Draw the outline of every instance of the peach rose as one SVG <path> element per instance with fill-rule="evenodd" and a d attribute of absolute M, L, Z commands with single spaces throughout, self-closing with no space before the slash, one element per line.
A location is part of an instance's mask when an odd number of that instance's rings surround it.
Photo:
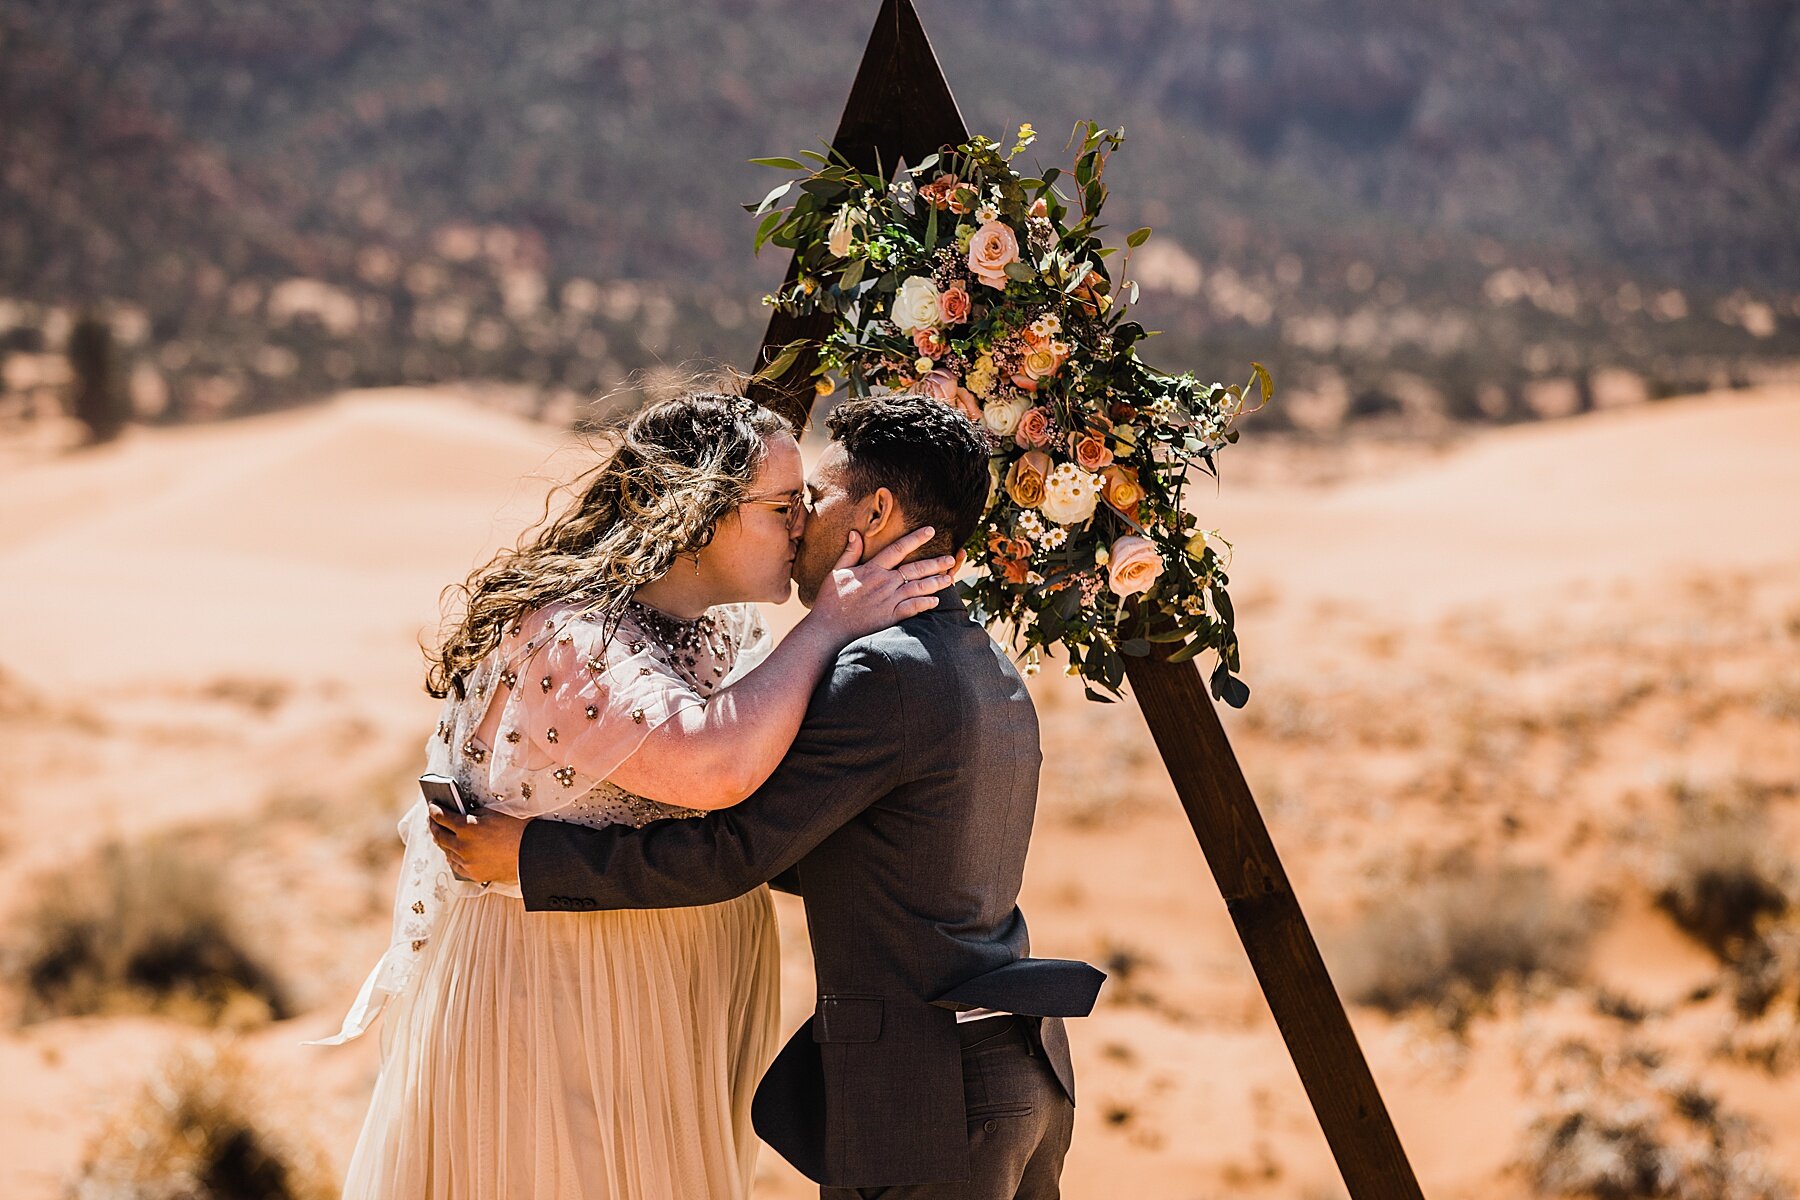
<path fill-rule="evenodd" d="M 981 421 L 981 408 L 979 402 L 967 389 L 961 386 L 955 373 L 947 368 L 939 367 L 924 373 L 916 386 L 919 392 L 957 409 L 972 420 Z"/>
<path fill-rule="evenodd" d="M 952 404 L 966 417 L 978 424 L 983 423 L 984 415 L 982 403 L 974 393 L 959 384 L 956 388 Z"/>
<path fill-rule="evenodd" d="M 1077 465 L 1089 473 L 1098 473 L 1113 462 L 1113 455 L 1102 437 L 1091 431 L 1081 434 L 1071 434 L 1069 438 L 1071 453 Z"/>
<path fill-rule="evenodd" d="M 1108 565 L 1108 586 L 1115 595 L 1125 597 L 1147 591 L 1163 573 L 1164 565 L 1159 552 L 1152 542 L 1140 536 L 1128 535 L 1117 539 L 1112 545 Z"/>
<path fill-rule="evenodd" d="M 1038 406 L 1027 410 L 1021 417 L 1014 432 L 1015 444 L 1023 448 L 1040 449 L 1048 445 L 1054 434 L 1054 420 L 1049 408 Z"/>
<path fill-rule="evenodd" d="M 940 307 L 942 323 L 946 325 L 960 324 L 968 318 L 971 306 L 971 299 L 965 285 L 960 280 L 950 283 L 940 294 Z"/>
<path fill-rule="evenodd" d="M 940 330 L 933 328 L 917 328 L 913 331 L 912 338 L 915 348 L 921 356 L 934 359 L 941 357 L 949 350 L 947 343 Z"/>
<path fill-rule="evenodd" d="M 986 285 L 1003 291 L 1007 283 L 1005 267 L 1019 259 L 1019 245 L 1015 234 L 1009 226 L 997 220 L 984 223 L 974 232 L 969 244 L 967 262 L 972 273 Z"/>
<path fill-rule="evenodd" d="M 1019 361 L 1024 373 L 1035 380 L 1045 379 L 1055 375 L 1067 361 L 1068 347 L 1050 338 L 1039 338 L 1027 333 L 1024 342 L 1024 352 Z"/>
<path fill-rule="evenodd" d="M 921 393 L 946 403 L 953 403 L 956 389 L 958 385 L 955 373 L 947 368 L 939 367 L 924 373 L 919 380 L 917 387 Z"/>
<path fill-rule="evenodd" d="M 1013 385 L 1027 392 L 1036 392 L 1038 385 L 1038 379 L 1022 371 L 1012 374 L 1010 381 Z"/>
<path fill-rule="evenodd" d="M 1008 472 L 1005 483 L 1009 497 L 1022 508 L 1033 509 L 1042 503 L 1046 493 L 1046 482 L 1053 465 L 1049 455 L 1040 450 L 1031 450 L 1014 463 Z"/>
<path fill-rule="evenodd" d="M 1106 467 L 1101 473 L 1103 482 L 1103 497 L 1108 505 L 1128 517 L 1135 519 L 1145 494 L 1135 470 L 1115 464 Z"/>
<path fill-rule="evenodd" d="M 1047 217 L 1047 202 L 1045 198 L 1041 196 L 1034 200 L 1029 210 L 1029 216 L 1035 218 L 1043 218 Z"/>

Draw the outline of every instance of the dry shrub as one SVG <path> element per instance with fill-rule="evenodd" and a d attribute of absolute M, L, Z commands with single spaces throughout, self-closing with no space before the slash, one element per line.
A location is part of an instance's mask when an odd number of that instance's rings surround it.
<path fill-rule="evenodd" d="M 1503 865 L 1440 877 L 1374 905 L 1360 922 L 1333 939 L 1333 972 L 1349 999 L 1395 1012 L 1420 1007 L 1434 1008 L 1447 1025 L 1458 1029 L 1501 985 L 1537 978 L 1568 979 L 1579 969 L 1592 923 L 1591 913 L 1558 894 L 1545 869 Z"/>
<path fill-rule="evenodd" d="M 1723 1112 L 1717 1098 L 1694 1080 L 1665 1066 L 1658 1051 L 1638 1046 L 1606 1055 L 1583 1043 L 1568 1040 L 1552 1049 L 1543 1062 L 1532 1064 L 1531 1076 L 1547 1081 L 1549 1097 L 1530 1122 L 1517 1163 L 1542 1195 L 1600 1200 L 1788 1200 L 1792 1193 L 1757 1150 L 1755 1132 L 1745 1119 Z"/>
<path fill-rule="evenodd" d="M 1735 961 L 1756 938 L 1762 922 L 1787 910 L 1795 871 L 1778 853 L 1755 789 L 1741 785 L 1719 794 L 1678 783 L 1672 791 L 1678 810 L 1665 853 L 1652 881 L 1658 903 L 1683 929 L 1726 962 Z"/>
<path fill-rule="evenodd" d="M 1772 1072 L 1783 1072 L 1800 1063 L 1800 923 L 1791 922 L 1768 930 L 1745 948 L 1731 969 L 1736 1020 L 1719 1047 L 1726 1055 L 1761 1066 Z"/>
<path fill-rule="evenodd" d="M 17 970 L 25 991 L 25 1019 L 152 1011 L 204 1023 L 240 1027 L 288 1015 L 284 989 L 233 916 L 223 875 L 216 864 L 188 850 L 173 836 L 107 846 L 90 862 L 58 871 L 41 880 L 41 896 L 24 918 L 24 945 Z"/>
<path fill-rule="evenodd" d="M 267 1121 L 246 1063 L 231 1052 L 212 1049 L 177 1057 L 159 1071 L 134 1101 L 118 1113 L 91 1144 L 67 1193 L 71 1200 L 325 1200 L 335 1194 L 334 1184 L 318 1151 Z"/>

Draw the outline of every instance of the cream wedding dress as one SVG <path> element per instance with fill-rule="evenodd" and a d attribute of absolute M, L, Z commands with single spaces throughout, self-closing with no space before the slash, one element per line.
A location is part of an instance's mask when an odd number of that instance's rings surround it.
<path fill-rule="evenodd" d="M 391 942 L 331 1045 L 358 1036 L 384 1012 L 380 1073 L 344 1187 L 346 1200 L 732 1200 L 749 1194 L 757 1145 L 750 1121 L 751 1096 L 777 1045 L 778 941 L 768 889 L 704 907 L 583 913 L 526 913 L 516 884 L 482 887 L 453 879 L 419 804 L 400 823 L 406 850 Z M 605 779 L 656 727 L 682 708 L 696 705 L 767 655 L 771 640 L 754 606 L 718 606 L 697 622 L 679 621 L 633 602 L 613 632 L 564 605 L 551 605 L 515 627 L 468 681 L 466 698 L 449 697 L 428 750 L 428 769 L 454 777 L 465 795 L 503 813 L 599 825 L 703 816 L 630 794 Z"/>

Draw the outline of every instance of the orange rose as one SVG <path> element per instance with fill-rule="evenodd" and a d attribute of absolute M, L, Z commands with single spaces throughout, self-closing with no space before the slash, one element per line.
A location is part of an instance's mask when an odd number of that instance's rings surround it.
<path fill-rule="evenodd" d="M 1112 544 L 1107 568 L 1109 589 L 1116 595 L 1125 597 L 1148 590 L 1163 573 L 1164 565 L 1160 554 L 1153 543 L 1140 536 L 1128 535 L 1117 540 Z"/>
<path fill-rule="evenodd" d="M 945 173 L 936 177 L 932 183 L 919 187 L 918 192 L 920 196 L 941 210 L 950 207 L 953 194 L 960 183 L 956 176 Z"/>
<path fill-rule="evenodd" d="M 1052 467 L 1050 456 L 1041 450 L 1030 450 L 1014 463 L 1008 472 L 1005 483 L 1009 497 L 1022 508 L 1033 509 L 1041 505 L 1046 493 L 1046 479 Z"/>
<path fill-rule="evenodd" d="M 921 356 L 935 359 L 943 356 L 948 351 L 948 345 L 941 332 L 933 328 L 918 328 L 913 331 L 912 338 L 915 348 Z"/>
<path fill-rule="evenodd" d="M 1083 434 L 1070 434 L 1069 439 L 1071 453 L 1077 465 L 1089 473 L 1098 473 L 1113 462 L 1113 455 L 1103 439 L 1094 432 L 1090 431 Z"/>
<path fill-rule="evenodd" d="M 1123 514 L 1135 520 L 1145 495 L 1135 470 L 1115 464 L 1106 467 L 1101 473 L 1103 484 L 1103 497 L 1108 505 Z"/>
<path fill-rule="evenodd" d="M 968 318 L 971 305 L 971 300 L 965 285 L 959 280 L 950 284 L 940 292 L 940 309 L 942 321 L 945 325 L 960 324 Z"/>
<path fill-rule="evenodd" d="M 1098 313 L 1110 306 L 1110 299 L 1107 294 L 1110 289 L 1108 281 L 1096 271 L 1091 270 L 1073 295 Z"/>
<path fill-rule="evenodd" d="M 975 276 L 990 287 L 1003 290 L 1007 283 L 1005 267 L 1019 259 L 1019 245 L 1013 229 L 997 220 L 983 223 L 970 238 L 966 263 Z"/>

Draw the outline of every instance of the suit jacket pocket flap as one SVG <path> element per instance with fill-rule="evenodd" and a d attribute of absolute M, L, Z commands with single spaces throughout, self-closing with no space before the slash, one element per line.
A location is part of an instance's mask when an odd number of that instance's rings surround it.
<path fill-rule="evenodd" d="M 957 1010 L 990 1008 L 1026 1016 L 1053 1017 L 1082 1017 L 1092 1010 L 1105 974 L 1087 963 L 1072 960 L 1024 958 L 967 981 L 932 1001 L 935 1006 Z"/>
<path fill-rule="evenodd" d="M 812 1023 L 814 1042 L 835 1044 L 875 1042 L 880 1037 L 883 1017 L 883 998 L 824 994 L 820 999 Z"/>

